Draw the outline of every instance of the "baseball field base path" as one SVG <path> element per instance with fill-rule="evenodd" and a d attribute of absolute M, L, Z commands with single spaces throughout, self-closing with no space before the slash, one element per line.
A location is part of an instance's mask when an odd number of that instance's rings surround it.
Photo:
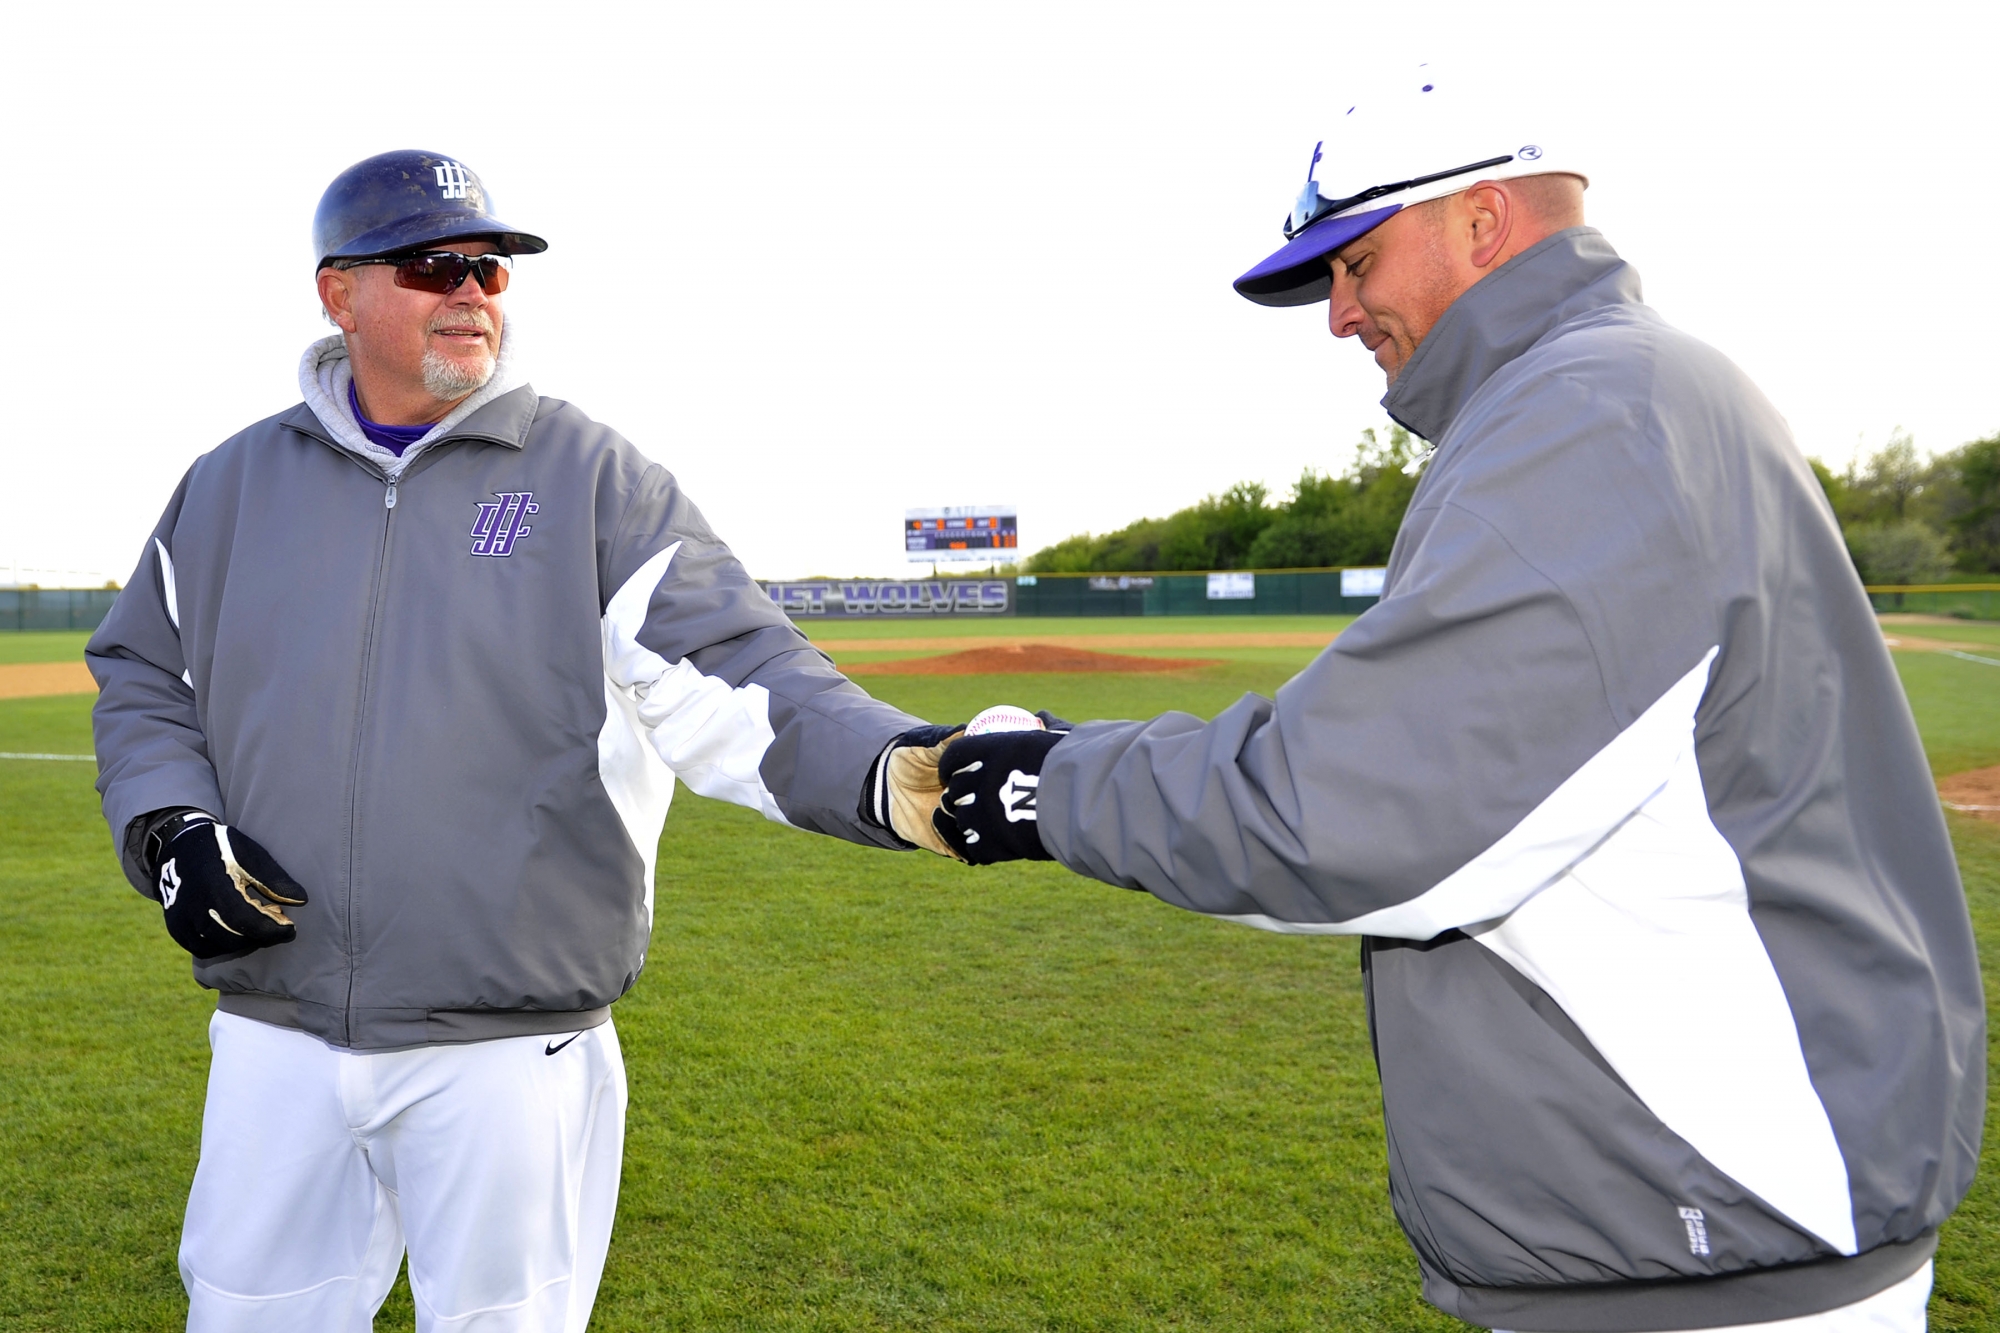
<path fill-rule="evenodd" d="M 1120 656 L 1120 665 L 1054 665 L 1056 650 L 1083 650 L 1083 657 L 1110 657 L 1108 649 L 1294 648 L 1326 646 L 1332 636 L 1316 630 L 1074 634 L 1051 633 L 1038 622 L 1022 622 L 1024 627 L 1013 632 L 977 635 L 874 638 L 831 635 L 815 639 L 816 645 L 837 659 L 847 654 L 892 652 L 943 653 L 968 658 L 975 649 L 1004 649 L 1026 652 L 1029 646 L 1049 654 L 1048 665 L 998 665 L 984 668 L 996 672 L 1104 670 L 1170 670 L 1210 664 L 1213 659 L 1169 660 Z M 0 699 L 96 692 L 96 683 L 82 662 L 0 664 Z M 1991 644 L 1958 641 L 1947 636 L 1951 622 L 1942 617 L 1884 616 L 1889 645 L 1903 651 L 1924 651 L 2000 658 Z M 940 663 L 927 667 L 879 662 L 849 664 L 855 674 L 884 674 L 892 664 L 903 674 L 968 674 L 974 667 Z M 1919 625 L 1930 633 L 1918 635 L 1907 633 L 1910 625 Z"/>
<path fill-rule="evenodd" d="M 20 698 L 97 692 L 95 680 L 82 662 L 24 663 L 0 665 L 0 699 Z"/>

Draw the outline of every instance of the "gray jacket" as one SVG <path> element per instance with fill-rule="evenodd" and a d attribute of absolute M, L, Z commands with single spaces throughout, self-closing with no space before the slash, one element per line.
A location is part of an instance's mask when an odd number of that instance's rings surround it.
<path fill-rule="evenodd" d="M 294 943 L 194 964 L 224 1010 L 302 1029 L 338 1046 L 375 1049 L 590 1027 L 639 976 L 651 926 L 655 851 L 676 775 L 693 791 L 747 805 L 782 823 L 869 844 L 902 845 L 857 815 L 865 773 L 892 735 L 919 723 L 846 682 L 758 588 L 666 472 L 609 429 L 525 386 L 494 395 L 396 462 L 357 447 L 351 418 L 330 427 L 305 402 L 253 426 L 195 462 L 174 495 L 128 586 L 86 650 L 102 692 L 94 714 L 104 811 L 136 886 L 151 894 L 128 833 L 148 811 L 187 805 L 215 813 L 262 843 L 309 892 Z M 316 393 L 321 412 L 339 417 L 346 379 L 331 375 Z"/>
<path fill-rule="evenodd" d="M 1438 445 L 1391 554 L 1384 598 L 1272 700 L 1248 696 L 1207 725 L 1187 715 L 1085 725 L 1050 753 L 1040 786 L 1040 837 L 1070 868 L 1203 913 L 1279 931 L 1360 935 L 1383 1096 L 1392 1198 L 1438 1307 L 1478 1324 L 1556 1331 L 1703 1327 L 1800 1316 L 1864 1298 L 1918 1269 L 1975 1172 L 1984 1102 L 1984 1010 L 1968 915 L 1937 798 L 1900 684 L 1825 499 L 1778 414 L 1734 366 L 1642 305 L 1637 276 L 1591 229 L 1552 236 L 1474 287 L 1446 312 L 1384 400 L 1393 417 Z"/>

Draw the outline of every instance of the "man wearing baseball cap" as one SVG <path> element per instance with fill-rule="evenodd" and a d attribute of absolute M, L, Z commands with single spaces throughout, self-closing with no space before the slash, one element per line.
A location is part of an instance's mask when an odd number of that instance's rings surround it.
<path fill-rule="evenodd" d="M 1328 301 L 1331 332 L 1366 345 L 1387 377 L 1389 415 L 1436 446 L 1396 539 L 1381 600 L 1272 700 L 1248 696 L 1207 724 L 1186 715 L 957 740 L 942 754 L 940 831 L 975 863 L 1038 856 L 1192 910 L 1278 932 L 1359 935 L 1383 1097 L 1391 1196 L 1434 1305 L 1467 1321 L 1508 1330 L 1664 1330 L 1780 1326 L 1791 1333 L 1923 1329 L 1938 1229 L 1968 1189 L 1978 1158 L 1984 1099 L 1984 1011 L 1966 904 L 1911 712 L 1830 510 L 1780 416 L 1737 368 L 1642 304 L 1638 276 L 1582 218 L 1583 174 L 1556 135 L 1518 125 L 1427 67 L 1338 114 L 1282 227 L 1286 244 L 1236 281 L 1237 291 L 1266 306 Z"/>
<path fill-rule="evenodd" d="M 889 781 L 955 729 L 925 727 L 846 682 L 755 584 L 665 469 L 568 403 L 540 396 L 512 375 L 503 302 L 514 256 L 544 251 L 544 240 L 499 220 L 480 177 L 456 159 L 404 150 L 358 162 L 329 186 L 314 222 L 317 296 L 338 332 L 309 346 L 298 370 L 302 401 L 195 460 L 86 656 L 102 690 L 94 715 L 104 810 L 133 885 L 156 900 L 201 985 L 219 992 L 202 1141 L 179 1253 L 192 1330 L 367 1331 L 407 1252 L 418 1329 L 584 1330 L 605 1260 L 619 1184 L 627 1087 L 609 1007 L 638 980 L 652 924 L 655 851 L 674 785 L 757 809 L 773 821 L 874 846 L 942 848 L 927 820 L 937 796 Z"/>

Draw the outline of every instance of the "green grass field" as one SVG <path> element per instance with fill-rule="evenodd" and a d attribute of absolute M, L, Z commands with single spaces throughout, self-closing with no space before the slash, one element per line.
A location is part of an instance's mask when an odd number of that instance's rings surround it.
<path fill-rule="evenodd" d="M 997 622 L 966 618 L 931 621 L 883 619 L 839 620 L 804 624 L 813 640 L 846 664 L 936 656 L 953 650 L 947 647 L 873 650 L 866 645 L 882 640 L 931 640 L 944 645 L 952 640 L 1001 635 L 1034 640 L 1169 634 L 1215 639 L 1247 633 L 1313 634 L 1329 642 L 1353 616 L 1193 616 L 1168 619 L 1131 617 L 1041 618 Z M 1240 647 L 1219 645 L 1150 647 L 1122 643 L 1101 650 L 1127 655 L 1195 659 L 1221 659 L 1232 664 L 1250 664 L 1282 668 L 1281 680 L 1309 661 L 1317 649 Z M 1139 700 L 1163 696 L 1143 693 L 1129 696 L 1120 713 L 1093 712 L 1091 716 L 1146 716 L 1167 706 L 1206 711 L 1189 703 L 1171 702 L 1149 708 Z M 1246 685 L 1229 692 L 1223 703 L 1256 686 Z M 1203 683 L 1226 689 L 1220 679 Z M 1131 678 L 1125 683 L 1136 685 L 1141 678 Z"/>
<path fill-rule="evenodd" d="M 1934 637 L 1949 640 L 1982 644 L 1992 647 L 2000 647 L 2000 624 L 1988 622 L 1959 621 L 1947 626 L 1934 626 Z"/>
<path fill-rule="evenodd" d="M 2000 648 L 2000 623 L 1986 621 L 1953 620 L 1948 621 L 1889 624 L 1884 627 L 1890 636 L 1906 634 L 1953 642 L 1971 643 Z"/>
<path fill-rule="evenodd" d="M 0 632 L 0 664 L 33 663 L 82 660 L 84 646 L 90 636 L 86 631 L 32 631 L 28 632 Z"/>
<path fill-rule="evenodd" d="M 1044 1330 L 1463 1328 L 1419 1300 L 1415 1266 L 1388 1212 L 1378 1103 L 1353 941 L 1272 936 L 1206 920 L 1036 864 L 971 871 L 920 855 L 889 856 L 790 832 L 682 792 L 662 842 L 656 936 L 646 976 L 617 1010 L 633 1105 L 620 1218 L 594 1329 Z M 0 1181 L 0 1330 L 177 1329 L 185 1314 L 174 1263 L 179 1217 L 197 1146 L 209 998 L 113 862 L 85 763 L 0 761 Z M 1081 717 L 1215 711 L 1248 688 L 1268 692 L 1312 655 L 1301 650 L 1216 650 L 1222 666 L 1150 676 L 869 677 L 870 690 L 920 714 L 956 718 L 1001 699 Z M 2000 668 L 1908 653 L 1898 659 L 1938 771 L 2000 763 Z M 1990 1169 L 1944 1235 L 1933 1328 L 2000 1329 L 2000 1187 Z M 0 751 L 88 752 L 88 697 L 0 701 Z M 2000 827 L 1952 821 L 1987 967 L 2000 966 Z M 74 656 L 82 636 L 0 636 L 0 655 L 36 639 Z M 411 1328 L 407 1289 L 399 1285 L 377 1328 Z"/>

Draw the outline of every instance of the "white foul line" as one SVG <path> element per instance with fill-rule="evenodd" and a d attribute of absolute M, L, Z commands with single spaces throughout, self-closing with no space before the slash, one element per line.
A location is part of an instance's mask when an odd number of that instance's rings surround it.
<path fill-rule="evenodd" d="M 0 752 L 0 760 L 88 761 L 95 762 L 97 756 L 85 754 L 27 753 Z"/>
<path fill-rule="evenodd" d="M 1947 655 L 1964 660 L 1990 665 L 2000 666 L 2000 659 L 1989 658 L 1955 650 L 1945 650 Z"/>

